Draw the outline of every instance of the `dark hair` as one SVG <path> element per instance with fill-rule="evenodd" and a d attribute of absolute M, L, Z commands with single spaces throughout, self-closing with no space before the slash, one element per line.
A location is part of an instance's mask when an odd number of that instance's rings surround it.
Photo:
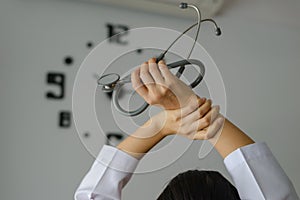
<path fill-rule="evenodd" d="M 160 195 L 157 200 L 240 200 L 240 198 L 237 189 L 225 178 L 218 172 L 214 171 L 209 171 L 189 170 L 178 175 L 171 180 L 164 190 Z"/>

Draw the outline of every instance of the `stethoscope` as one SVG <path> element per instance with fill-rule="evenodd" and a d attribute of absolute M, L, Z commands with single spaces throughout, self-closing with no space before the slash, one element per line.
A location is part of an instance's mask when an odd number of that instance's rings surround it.
<path fill-rule="evenodd" d="M 183 32 L 171 43 L 167 49 L 156 58 L 157 63 L 164 58 L 166 54 L 175 43 L 186 33 L 190 30 L 197 25 L 197 29 L 193 45 L 187 57 L 187 59 L 174 62 L 166 65 L 170 69 L 179 68 L 176 74 L 178 78 L 181 76 L 185 69 L 185 65 L 196 65 L 200 70 L 199 74 L 195 80 L 189 85 L 192 88 L 196 87 L 202 80 L 204 76 L 205 72 L 205 68 L 202 62 L 198 60 L 194 59 L 189 59 L 192 53 L 198 37 L 200 29 L 201 23 L 206 21 L 214 23 L 215 28 L 215 33 L 217 36 L 221 35 L 221 30 L 213 19 L 201 19 L 201 13 L 199 9 L 194 5 L 186 3 L 180 3 L 179 7 L 182 9 L 186 9 L 189 7 L 195 9 L 197 13 L 198 18 L 197 22 L 189 27 Z M 115 73 L 110 73 L 104 75 L 99 78 L 97 82 L 99 86 L 102 86 L 102 91 L 106 93 L 112 93 L 112 100 L 113 104 L 117 111 L 126 116 L 134 116 L 138 115 L 147 109 L 149 105 L 146 101 L 140 108 L 131 111 L 123 109 L 120 105 L 118 99 L 119 94 L 123 85 L 131 82 L 131 74 L 128 75 L 121 79 L 119 74 Z"/>

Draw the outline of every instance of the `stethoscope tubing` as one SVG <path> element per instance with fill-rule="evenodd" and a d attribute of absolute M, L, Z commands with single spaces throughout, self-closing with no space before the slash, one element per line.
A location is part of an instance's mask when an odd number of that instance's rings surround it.
<path fill-rule="evenodd" d="M 202 19 L 200 10 L 194 5 L 185 3 L 181 3 L 179 7 L 184 9 L 188 7 L 194 8 L 196 10 L 198 18 L 197 22 L 189 27 L 183 32 L 171 43 L 167 49 L 156 58 L 156 62 L 163 59 L 165 55 L 174 44 L 185 34 L 194 27 L 197 26 L 197 29 L 193 45 L 188 55 L 187 59 L 174 62 L 167 65 L 169 69 L 179 68 L 176 75 L 179 79 L 185 69 L 185 65 L 189 65 L 193 64 L 199 66 L 200 72 L 196 79 L 189 85 L 192 88 L 196 87 L 202 80 L 204 76 L 205 72 L 205 68 L 202 62 L 198 60 L 194 59 L 190 59 L 193 50 L 198 37 L 199 31 L 200 31 L 201 23 L 206 21 L 214 23 L 216 29 L 215 33 L 217 36 L 221 35 L 221 29 L 217 25 L 215 21 L 211 19 Z M 121 113 L 126 116 L 134 116 L 138 115 L 148 108 L 149 104 L 146 102 L 139 108 L 135 110 L 131 111 L 123 109 L 120 105 L 118 99 L 119 94 L 123 85 L 131 82 L 130 74 L 121 79 L 119 75 L 115 82 L 114 81 L 108 85 L 100 84 L 100 78 L 97 83 L 102 86 L 104 92 L 113 92 L 112 96 L 112 100 L 113 104 L 117 111 Z"/>
<path fill-rule="evenodd" d="M 149 104 L 146 102 L 139 108 L 135 110 L 129 111 L 131 110 L 126 110 L 122 108 L 118 100 L 118 97 L 120 92 L 123 85 L 131 82 L 130 75 L 127 75 L 127 76 L 117 82 L 113 92 L 112 99 L 113 104 L 117 111 L 121 113 L 126 116 L 136 116 L 140 114 L 148 108 Z M 189 86 L 192 88 L 196 87 L 202 80 L 205 74 L 205 69 L 204 65 L 201 61 L 194 59 L 188 59 L 184 60 L 180 60 L 166 65 L 170 69 L 179 68 L 183 66 L 190 65 L 194 65 L 198 66 L 200 71 L 198 76 L 197 77 Z"/>

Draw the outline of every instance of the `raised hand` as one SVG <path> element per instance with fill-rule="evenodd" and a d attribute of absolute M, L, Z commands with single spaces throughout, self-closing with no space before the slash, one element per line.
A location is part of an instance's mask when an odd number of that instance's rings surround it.
<path fill-rule="evenodd" d="M 190 87 L 183 82 L 170 72 L 164 61 L 160 61 L 157 65 L 154 58 L 153 58 L 144 63 L 131 74 L 132 86 L 140 96 L 144 98 L 147 103 L 151 105 L 156 105 L 164 107 L 166 109 L 177 109 L 185 106 L 192 98 L 196 99 L 196 96 Z"/>

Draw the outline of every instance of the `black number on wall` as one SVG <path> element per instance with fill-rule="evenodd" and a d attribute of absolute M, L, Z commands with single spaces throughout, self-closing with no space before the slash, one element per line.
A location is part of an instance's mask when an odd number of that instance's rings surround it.
<path fill-rule="evenodd" d="M 62 73 L 56 73 L 50 72 L 48 73 L 47 74 L 46 81 L 48 85 L 53 85 L 57 87 L 58 88 L 58 92 L 48 91 L 46 94 L 46 98 L 51 99 L 60 100 L 58 99 L 63 99 L 65 95 L 65 75 Z"/>
<path fill-rule="evenodd" d="M 60 111 L 59 114 L 58 118 L 59 122 L 57 123 L 59 123 L 59 127 L 64 128 L 69 128 L 71 125 L 71 112 L 69 111 Z"/>
<path fill-rule="evenodd" d="M 109 40 L 111 43 L 115 43 L 123 45 L 125 45 L 129 42 L 121 39 L 128 34 L 129 27 L 125 25 L 116 24 L 116 25 L 108 23 L 107 25 L 106 23 L 107 31 L 108 31 L 107 33 Z"/>

